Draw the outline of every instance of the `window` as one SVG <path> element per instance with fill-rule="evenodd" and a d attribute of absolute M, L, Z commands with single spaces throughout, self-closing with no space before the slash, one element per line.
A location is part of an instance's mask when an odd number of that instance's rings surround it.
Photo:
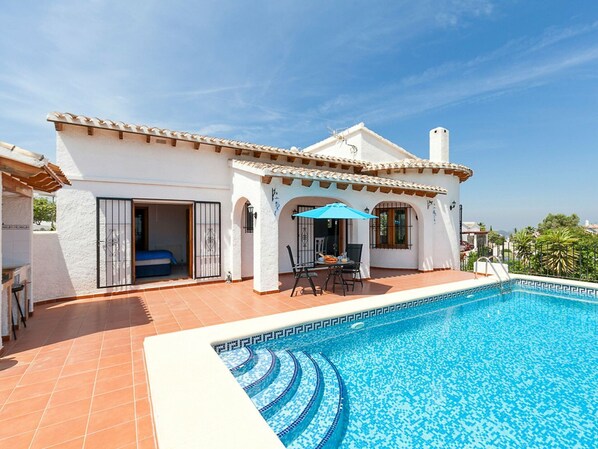
<path fill-rule="evenodd" d="M 388 202 L 390 203 L 381 203 L 374 209 L 373 214 L 379 217 L 377 220 L 371 220 L 371 230 L 370 241 L 373 248 L 409 249 L 411 247 L 410 234 L 411 225 L 410 221 L 411 211 L 411 207 L 404 203 Z"/>

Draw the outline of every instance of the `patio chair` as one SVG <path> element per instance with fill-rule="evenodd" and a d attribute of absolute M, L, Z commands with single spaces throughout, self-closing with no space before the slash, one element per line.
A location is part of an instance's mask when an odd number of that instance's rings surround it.
<path fill-rule="evenodd" d="M 317 296 L 317 291 L 312 278 L 317 277 L 317 273 L 311 271 L 307 265 L 296 264 L 292 252 L 291 247 L 287 244 L 287 248 L 293 272 L 295 280 L 293 288 L 291 293 L 291 297 L 293 296 L 296 288 L 300 279 L 304 278 L 308 280 L 313 291 L 314 296 Z"/>
<path fill-rule="evenodd" d="M 315 249 L 316 259 L 318 255 L 320 253 L 325 253 L 325 238 L 323 237 L 316 237 L 315 240 Z"/>
<path fill-rule="evenodd" d="M 354 290 L 357 280 L 363 288 L 363 283 L 360 270 L 361 259 L 363 244 L 346 244 L 346 250 L 348 259 L 355 263 L 343 268 L 342 273 L 344 274 L 346 273 L 351 275 L 351 279 L 349 280 L 352 284 L 352 289 Z"/>

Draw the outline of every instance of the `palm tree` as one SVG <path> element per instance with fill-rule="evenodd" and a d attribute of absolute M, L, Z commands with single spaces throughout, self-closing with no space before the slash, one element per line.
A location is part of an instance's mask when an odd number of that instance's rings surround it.
<path fill-rule="evenodd" d="M 517 257 L 523 266 L 529 266 L 530 263 L 534 254 L 535 241 L 535 237 L 532 232 L 526 229 L 515 232 L 512 236 L 511 239 L 514 245 L 514 249 Z"/>
<path fill-rule="evenodd" d="M 575 245 L 579 239 L 575 238 L 568 228 L 558 228 L 545 231 L 537 240 L 542 249 L 543 257 L 542 262 L 549 271 L 558 276 L 572 273 L 575 269 L 575 265 L 578 258 L 578 252 Z"/>

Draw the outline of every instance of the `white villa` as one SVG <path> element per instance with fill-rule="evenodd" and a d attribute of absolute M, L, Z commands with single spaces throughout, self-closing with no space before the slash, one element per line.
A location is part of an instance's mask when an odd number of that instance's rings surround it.
<path fill-rule="evenodd" d="M 33 293 L 38 299 L 63 298 L 136 288 L 137 284 L 160 279 L 187 279 L 191 282 L 252 278 L 254 291 L 261 294 L 279 291 L 279 273 L 292 271 L 286 248 L 289 244 L 300 263 L 315 260 L 315 238 L 326 240 L 326 252 L 341 252 L 347 243 L 363 243 L 362 276 L 368 279 L 371 267 L 415 269 L 420 270 L 459 269 L 460 226 L 459 221 L 460 184 L 472 176 L 472 169 L 449 162 L 449 131 L 440 127 L 430 131 L 429 159 L 420 158 L 373 132 L 362 123 L 299 151 L 57 112 L 47 115 L 56 128 L 58 163 L 72 184 L 57 192 L 57 232 L 38 236 L 33 265 L 37 283 L 45 288 Z M 340 202 L 381 217 L 371 221 L 322 221 L 293 217 L 295 213 L 334 202 Z"/>

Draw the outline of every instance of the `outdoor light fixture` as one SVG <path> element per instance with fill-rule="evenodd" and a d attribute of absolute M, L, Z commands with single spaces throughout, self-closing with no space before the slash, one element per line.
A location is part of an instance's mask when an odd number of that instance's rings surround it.
<path fill-rule="evenodd" d="M 454 201 L 453 200 L 450 206 L 450 210 L 453 210 L 456 206 L 456 202 Z"/>
<path fill-rule="evenodd" d="M 258 212 L 255 212 L 253 213 L 254 219 L 257 219 L 258 214 L 256 213 Z"/>
<path fill-rule="evenodd" d="M 296 213 L 298 213 L 297 209 L 295 209 L 297 208 L 293 209 L 291 219 L 294 220 L 295 220 L 296 217 L 295 216 Z"/>
<path fill-rule="evenodd" d="M 370 212 L 370 210 L 367 206 L 364 210 L 364 212 L 369 214 Z"/>

